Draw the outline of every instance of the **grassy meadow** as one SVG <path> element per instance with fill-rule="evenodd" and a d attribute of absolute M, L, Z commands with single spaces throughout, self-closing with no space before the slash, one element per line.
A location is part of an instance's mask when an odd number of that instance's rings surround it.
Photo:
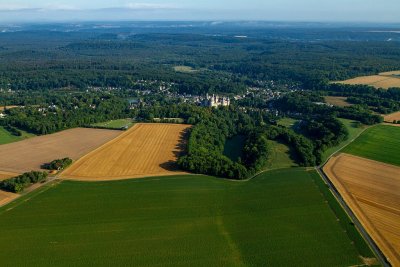
<path fill-rule="evenodd" d="M 193 266 L 351 266 L 362 265 L 358 250 L 347 234 L 315 182 L 315 172 L 299 168 L 292 168 L 267 172 L 247 182 L 237 182 L 203 176 L 181 176 L 92 183 L 65 181 L 46 186 L 0 209 L 0 246 L 1 266 Z M 363 251 L 362 256 L 371 256 L 370 251 Z"/>
<path fill-rule="evenodd" d="M 121 129 L 125 127 L 129 127 L 133 126 L 134 123 L 133 120 L 128 118 L 129 119 L 121 119 L 113 120 L 105 122 L 98 123 L 92 124 L 92 126 L 97 127 L 113 129 Z"/>
<path fill-rule="evenodd" d="M 267 169 L 269 170 L 285 168 L 296 167 L 299 165 L 294 161 L 294 156 L 291 152 L 289 147 L 285 144 L 281 142 L 270 140 L 268 141 L 271 147 L 271 150 L 270 157 L 267 164 Z"/>
<path fill-rule="evenodd" d="M 400 166 L 400 127 L 396 127 L 383 125 L 379 125 L 370 128 L 366 130 L 363 134 L 352 143 L 343 150 L 343 152 L 370 159 L 386 163 L 395 165 Z"/>
<path fill-rule="evenodd" d="M 36 135 L 32 134 L 19 130 L 22 132 L 22 136 L 15 136 L 8 132 L 4 127 L 0 126 L 0 145 L 15 142 L 28 138 L 35 136 Z"/>

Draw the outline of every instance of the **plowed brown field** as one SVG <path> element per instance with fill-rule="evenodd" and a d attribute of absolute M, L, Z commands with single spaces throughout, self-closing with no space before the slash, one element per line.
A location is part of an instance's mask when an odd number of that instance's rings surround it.
<path fill-rule="evenodd" d="M 60 175 L 60 178 L 90 181 L 126 179 L 153 176 L 173 175 L 183 173 L 178 170 L 175 164 L 178 155 L 181 151 L 181 145 L 184 140 L 184 133 L 191 126 L 178 124 L 143 124 L 139 123 L 123 134 L 105 145 L 87 155 L 75 163 Z"/>
<path fill-rule="evenodd" d="M 4 175 L 8 173 L 21 173 L 33 170 L 40 170 L 42 164 L 50 162 L 55 159 L 67 157 L 76 160 L 91 151 L 120 135 L 123 132 L 109 130 L 91 129 L 77 128 L 64 131 L 54 134 L 36 137 L 21 141 L 4 145 L 0 145 L 0 170 Z"/>
<path fill-rule="evenodd" d="M 324 171 L 340 193 L 346 202 L 382 251 L 389 260 L 393 266 L 400 266 L 400 168 L 395 166 L 390 165 L 366 159 L 346 154 L 340 154 L 330 160 L 324 168 Z"/>

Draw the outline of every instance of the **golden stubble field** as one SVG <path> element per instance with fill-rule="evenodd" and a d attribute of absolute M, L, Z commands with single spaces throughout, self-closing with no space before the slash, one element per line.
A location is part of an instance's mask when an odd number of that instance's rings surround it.
<path fill-rule="evenodd" d="M 330 160 L 324 168 L 324 171 L 352 210 L 381 250 L 390 261 L 393 266 L 400 266 L 400 167 L 390 165 L 346 154 L 340 154 Z"/>
<path fill-rule="evenodd" d="M 384 117 L 384 121 L 389 123 L 393 123 L 394 120 L 399 121 L 400 121 L 400 112 L 394 112 L 396 113 L 389 114 Z"/>
<path fill-rule="evenodd" d="M 42 164 L 50 162 L 53 160 L 67 157 L 76 160 L 93 150 L 113 139 L 122 133 L 121 131 L 94 129 L 76 128 L 49 135 L 40 136 L 9 144 L 0 145 L 0 177 L 6 178 L 12 174 L 18 174 L 35 170 L 40 170 Z"/>
<path fill-rule="evenodd" d="M 358 77 L 351 79 L 343 81 L 339 81 L 335 83 L 337 83 L 355 85 L 369 85 L 378 88 L 388 89 L 394 87 L 400 87 L 400 71 L 395 71 L 391 72 L 387 72 L 378 74 L 380 75 L 364 76 Z"/>
<path fill-rule="evenodd" d="M 185 141 L 185 133 L 190 127 L 189 125 L 175 124 L 147 124 L 139 123 L 120 136 L 101 147 L 93 151 L 76 162 L 59 176 L 62 178 L 67 179 L 90 181 L 113 180 L 136 178 L 155 176 L 162 176 L 180 174 L 184 174 L 184 172 L 179 171 L 175 163 Z"/>
<path fill-rule="evenodd" d="M 16 108 L 19 106 L 12 105 L 10 106 L 5 106 L 7 107 L 3 106 L 0 106 L 0 111 L 4 111 L 6 107 L 8 109 Z"/>

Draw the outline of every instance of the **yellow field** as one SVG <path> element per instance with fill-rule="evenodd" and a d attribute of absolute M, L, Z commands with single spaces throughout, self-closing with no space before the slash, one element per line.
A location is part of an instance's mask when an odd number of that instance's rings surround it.
<path fill-rule="evenodd" d="M 386 89 L 394 87 L 400 87 L 400 71 L 392 71 L 394 72 L 389 72 L 381 73 L 378 75 L 366 76 L 356 77 L 356 78 L 343 81 L 335 82 L 337 83 L 355 85 L 361 84 L 364 85 L 368 85 L 372 86 L 376 88 L 381 88 Z"/>
<path fill-rule="evenodd" d="M 393 266 L 400 266 L 400 168 L 398 167 L 362 158 L 346 154 L 340 154 L 330 160 L 324 168 L 324 171 L 340 193 L 343 198 L 363 225 L 366 230 L 389 260 Z"/>
<path fill-rule="evenodd" d="M 118 136 L 123 132 L 119 131 L 95 129 L 76 128 L 49 135 L 40 136 L 31 138 L 21 141 L 3 145 L 0 145 L 0 177 L 7 178 L 7 173 L 19 174 L 35 170 L 40 170 L 42 165 L 50 162 L 56 159 L 67 157 L 76 160 Z"/>
<path fill-rule="evenodd" d="M 0 171 L 0 181 L 10 178 L 15 177 L 19 175 L 18 173 L 14 173 L 10 172 Z"/>
<path fill-rule="evenodd" d="M 331 96 L 327 96 L 325 97 L 324 97 L 326 102 L 329 104 L 336 106 L 343 107 L 347 107 L 353 105 L 347 102 L 346 103 L 347 97 L 339 97 Z"/>
<path fill-rule="evenodd" d="M 11 193 L 0 190 L 0 207 L 15 199 L 20 195 L 12 193 Z"/>
<path fill-rule="evenodd" d="M 6 106 L 7 109 L 10 109 L 18 107 L 19 106 L 12 105 L 10 106 Z M 4 111 L 5 107 L 4 106 L 0 106 L 0 111 Z"/>
<path fill-rule="evenodd" d="M 191 126 L 178 124 L 146 124 L 138 123 L 128 131 L 103 146 L 80 159 L 60 175 L 60 178 L 90 181 L 107 180 L 113 180 L 155 176 L 171 175 L 183 173 L 178 170 L 175 164 L 178 155 L 181 151 L 181 146 L 184 141 L 184 133 Z"/>
<path fill-rule="evenodd" d="M 387 115 L 384 117 L 384 121 L 389 123 L 393 123 L 394 120 L 399 121 L 400 121 L 400 112 L 395 112 L 397 113 L 394 113 Z"/>

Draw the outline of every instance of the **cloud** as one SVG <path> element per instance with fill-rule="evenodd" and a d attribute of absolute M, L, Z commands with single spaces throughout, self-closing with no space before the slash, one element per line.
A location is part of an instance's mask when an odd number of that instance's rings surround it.
<path fill-rule="evenodd" d="M 32 8 L 31 6 L 19 4 L 12 4 L 0 3 L 0 10 L 5 11 L 12 11 L 23 10 Z"/>
<path fill-rule="evenodd" d="M 52 10 L 76 10 L 80 9 L 74 6 L 62 4 L 56 4 L 36 5 L 32 5 L 12 4 L 1 4 L 0 2 L 0 11 L 14 11 L 35 10 L 39 11 Z"/>
<path fill-rule="evenodd" d="M 130 9 L 144 10 L 159 9 L 173 9 L 177 8 L 176 6 L 168 4 L 162 4 L 144 3 L 129 3 L 123 7 Z"/>

